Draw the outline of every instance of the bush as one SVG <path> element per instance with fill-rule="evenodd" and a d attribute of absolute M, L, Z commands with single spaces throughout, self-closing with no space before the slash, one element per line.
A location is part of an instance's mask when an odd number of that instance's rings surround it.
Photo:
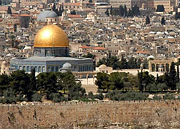
<path fill-rule="evenodd" d="M 162 98 L 160 96 L 154 95 L 153 100 L 161 100 Z"/>
<path fill-rule="evenodd" d="M 50 100 L 51 100 L 56 103 L 56 102 L 60 102 L 64 100 L 64 96 L 63 98 L 62 94 L 58 93 L 51 93 L 49 96 Z"/>
<path fill-rule="evenodd" d="M 21 95 L 23 94 L 17 96 L 17 101 L 22 102 L 23 101 L 27 101 L 27 97 L 26 99 L 25 95 Z"/>
<path fill-rule="evenodd" d="M 32 101 L 37 101 L 41 102 L 42 97 L 43 96 L 37 93 L 36 93 L 32 95 Z"/>
<path fill-rule="evenodd" d="M 92 92 L 89 92 L 88 94 L 88 98 L 94 99 L 94 96 Z"/>
<path fill-rule="evenodd" d="M 168 100 L 175 99 L 175 96 L 172 94 L 167 93 L 167 95 L 166 93 L 163 97 L 164 100 Z"/>
<path fill-rule="evenodd" d="M 101 100 L 105 99 L 104 98 L 104 96 L 101 92 L 100 94 L 95 95 L 95 98 Z"/>
<path fill-rule="evenodd" d="M 147 100 L 148 96 L 148 94 L 147 93 L 133 92 L 129 92 L 123 93 L 119 91 L 114 91 L 109 93 L 105 96 L 108 98 L 112 100 L 118 101 L 127 100 L 125 101 L 129 100 L 127 101 L 134 100 Z"/>
<path fill-rule="evenodd" d="M 3 94 L 4 98 L 3 97 L 1 101 L 4 103 L 10 104 L 11 103 L 16 103 L 17 101 L 17 96 L 16 98 L 15 93 L 13 89 L 12 88 L 8 88 L 10 89 L 5 90 Z"/>

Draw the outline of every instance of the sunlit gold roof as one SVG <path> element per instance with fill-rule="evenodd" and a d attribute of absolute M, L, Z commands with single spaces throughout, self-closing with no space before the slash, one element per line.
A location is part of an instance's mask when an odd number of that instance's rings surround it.
<path fill-rule="evenodd" d="M 66 34 L 61 28 L 56 25 L 46 25 L 46 26 L 39 30 L 36 36 L 35 37 L 34 43 L 34 47 L 69 47 L 69 43 L 68 38 Z"/>

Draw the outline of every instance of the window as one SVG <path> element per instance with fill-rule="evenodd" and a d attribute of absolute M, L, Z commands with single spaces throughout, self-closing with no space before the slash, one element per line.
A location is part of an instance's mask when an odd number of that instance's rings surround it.
<path fill-rule="evenodd" d="M 41 72 L 41 66 L 38 67 L 38 72 Z"/>
<path fill-rule="evenodd" d="M 27 72 L 30 72 L 29 66 L 26 67 Z"/>
<path fill-rule="evenodd" d="M 51 66 L 51 72 L 54 72 L 54 66 Z"/>
<path fill-rule="evenodd" d="M 50 72 L 51 68 L 50 70 L 50 66 L 47 67 L 47 72 Z"/>
<path fill-rule="evenodd" d="M 42 67 L 42 72 L 45 72 L 45 66 Z"/>
<path fill-rule="evenodd" d="M 55 72 L 58 72 L 59 70 L 58 66 L 55 67 Z"/>

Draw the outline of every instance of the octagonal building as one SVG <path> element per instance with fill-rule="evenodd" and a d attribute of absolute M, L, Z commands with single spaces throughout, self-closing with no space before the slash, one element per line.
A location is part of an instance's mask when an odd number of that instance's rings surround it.
<path fill-rule="evenodd" d="M 93 71 L 93 60 L 89 58 L 73 58 L 69 56 L 69 42 L 68 38 L 66 34 L 59 26 L 55 25 L 47 25 L 38 31 L 36 37 L 35 35 L 34 44 L 34 56 L 33 56 L 29 58 L 16 58 L 11 60 L 10 63 L 10 71 L 20 70 L 24 70 L 27 72 L 31 72 L 32 69 L 35 69 L 36 73 L 47 72 L 59 72 L 63 70 L 64 70 L 65 63 L 66 64 L 68 64 L 68 69 L 73 72 L 84 72 Z"/>

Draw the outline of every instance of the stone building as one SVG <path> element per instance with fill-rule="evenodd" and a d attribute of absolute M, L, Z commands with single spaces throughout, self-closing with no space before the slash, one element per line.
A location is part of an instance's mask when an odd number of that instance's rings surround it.
<path fill-rule="evenodd" d="M 169 71 L 171 64 L 171 63 L 175 61 L 174 59 L 166 59 L 164 60 L 150 60 L 149 63 L 149 71 L 152 72 L 165 72 Z"/>
<path fill-rule="evenodd" d="M 143 1 L 144 5 L 144 8 L 147 8 L 156 10 L 158 5 L 163 5 L 165 9 L 165 12 L 169 12 L 174 11 L 175 7 L 179 6 L 178 5 L 178 0 L 145 0 Z"/>
<path fill-rule="evenodd" d="M 134 6 L 136 5 L 141 8 L 142 4 L 141 6 L 141 1 L 139 0 L 109 0 L 109 4 L 110 3 L 112 7 L 117 8 L 121 5 L 126 5 L 127 8 L 130 9 Z"/>

